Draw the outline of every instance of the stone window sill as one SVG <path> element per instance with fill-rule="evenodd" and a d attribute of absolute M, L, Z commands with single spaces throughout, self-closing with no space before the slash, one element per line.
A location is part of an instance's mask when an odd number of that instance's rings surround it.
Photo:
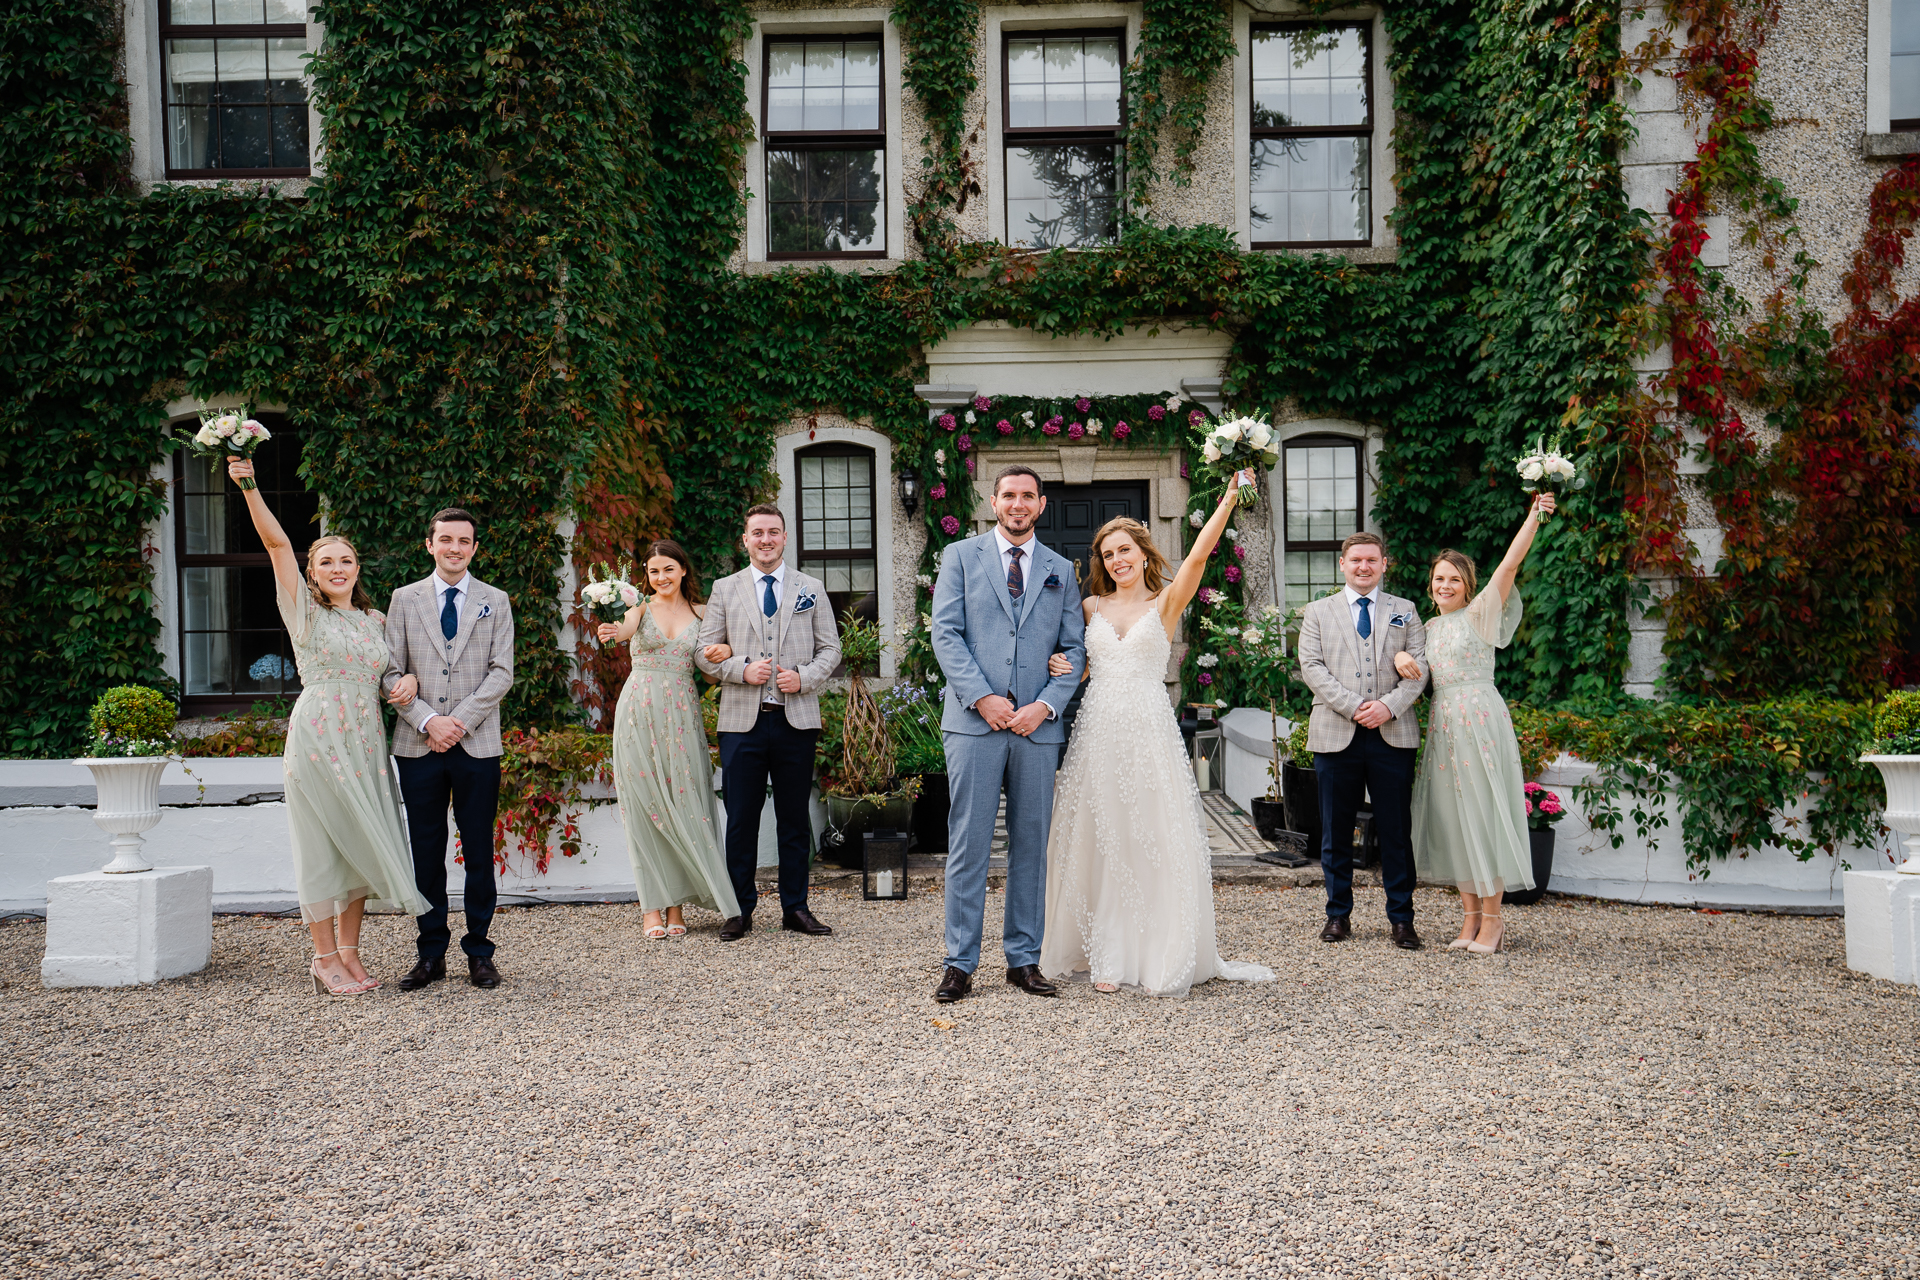
<path fill-rule="evenodd" d="M 1884 133 L 1865 133 L 1862 138 L 1861 153 L 1864 159 L 1897 159 L 1920 153 L 1920 132 L 1905 131 Z"/>
<path fill-rule="evenodd" d="M 812 259 L 788 259 L 773 261 L 751 261 L 744 264 L 744 273 L 750 275 L 774 274 L 789 270 L 805 272 L 824 268 L 837 271 L 864 274 L 876 274 L 893 272 L 903 265 L 904 259 L 887 258 L 841 259 L 828 258 Z"/>
<path fill-rule="evenodd" d="M 1339 247 L 1290 249 L 1286 248 L 1263 249 L 1258 252 L 1287 253 L 1303 256 L 1318 254 L 1344 258 L 1356 264 L 1392 264 L 1397 262 L 1397 245 L 1377 245 L 1373 246 Z"/>

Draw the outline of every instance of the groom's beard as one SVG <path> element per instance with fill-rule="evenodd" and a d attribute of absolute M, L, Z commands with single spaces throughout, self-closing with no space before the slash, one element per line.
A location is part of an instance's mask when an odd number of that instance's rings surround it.
<path fill-rule="evenodd" d="M 1032 514 L 1023 518 L 1009 517 L 1002 517 L 998 523 L 1002 531 L 1010 535 L 1024 535 L 1032 529 L 1034 520 Z"/>

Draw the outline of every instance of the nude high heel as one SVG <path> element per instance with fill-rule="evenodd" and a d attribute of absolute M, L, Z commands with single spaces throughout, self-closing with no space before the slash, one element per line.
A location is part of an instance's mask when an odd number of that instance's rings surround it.
<path fill-rule="evenodd" d="M 1449 943 L 1447 949 L 1451 950 L 1468 948 L 1477 939 L 1478 927 L 1476 926 L 1471 934 L 1464 934 Z M 1463 931 L 1465 927 L 1465 921 L 1479 918 L 1484 913 L 1478 912 L 1464 912 Z"/>
<path fill-rule="evenodd" d="M 337 956 L 337 951 L 315 956 L 309 971 L 313 982 L 316 994 L 335 996 L 348 996 L 361 994 L 365 990 L 359 984 L 350 980 L 345 986 L 335 987 L 325 981 L 320 968 L 320 961 Z"/>
<path fill-rule="evenodd" d="M 371 991 L 378 988 L 381 984 L 370 975 L 358 984 L 363 991 Z M 354 950 L 357 958 L 360 948 L 355 944 L 338 944 L 337 951 Z"/>
<path fill-rule="evenodd" d="M 1503 949 L 1504 937 L 1504 926 L 1499 915 L 1491 913 L 1481 913 L 1484 919 L 1490 915 L 1494 923 L 1495 931 L 1494 942 L 1490 945 L 1483 945 L 1476 939 L 1465 948 L 1469 953 L 1477 955 L 1489 955 L 1498 953 Z"/>

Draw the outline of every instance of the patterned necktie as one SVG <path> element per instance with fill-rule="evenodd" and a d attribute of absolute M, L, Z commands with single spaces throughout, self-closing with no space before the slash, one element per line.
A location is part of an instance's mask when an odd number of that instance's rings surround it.
<path fill-rule="evenodd" d="M 774 590 L 774 578 L 772 574 L 763 575 L 763 593 L 762 606 L 764 616 L 770 618 L 776 613 L 778 605 Z"/>
<path fill-rule="evenodd" d="M 1358 635 L 1363 639 L 1370 639 L 1372 632 L 1372 626 L 1370 614 L 1371 598 L 1362 596 L 1358 601 L 1360 612 L 1357 624 Z"/>
<path fill-rule="evenodd" d="M 1023 552 L 1020 547 L 1012 547 L 1009 552 L 1010 558 L 1007 583 L 1010 597 L 1016 600 L 1020 599 L 1024 590 L 1024 581 L 1020 563 Z"/>
<path fill-rule="evenodd" d="M 458 628 L 458 614 L 456 603 L 458 592 L 458 587 L 447 587 L 445 594 L 445 602 L 440 619 L 444 637 L 449 641 L 455 638 Z"/>

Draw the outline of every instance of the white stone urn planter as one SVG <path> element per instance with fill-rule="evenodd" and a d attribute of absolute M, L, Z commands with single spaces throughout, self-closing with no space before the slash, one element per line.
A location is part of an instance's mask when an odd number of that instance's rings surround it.
<path fill-rule="evenodd" d="M 90 769 L 96 783 L 96 804 L 93 821 L 112 836 L 113 860 L 101 870 L 109 874 L 145 872 L 154 869 L 142 853 L 143 833 L 160 822 L 159 788 L 162 775 L 175 756 L 163 755 L 143 757 L 88 757 L 73 761 Z"/>
<path fill-rule="evenodd" d="M 1905 874 L 1920 875 L 1920 755 L 1864 755 L 1861 760 L 1876 766 L 1882 774 L 1887 796 L 1883 819 L 1887 827 L 1905 837 L 1905 859 L 1896 870 Z"/>

